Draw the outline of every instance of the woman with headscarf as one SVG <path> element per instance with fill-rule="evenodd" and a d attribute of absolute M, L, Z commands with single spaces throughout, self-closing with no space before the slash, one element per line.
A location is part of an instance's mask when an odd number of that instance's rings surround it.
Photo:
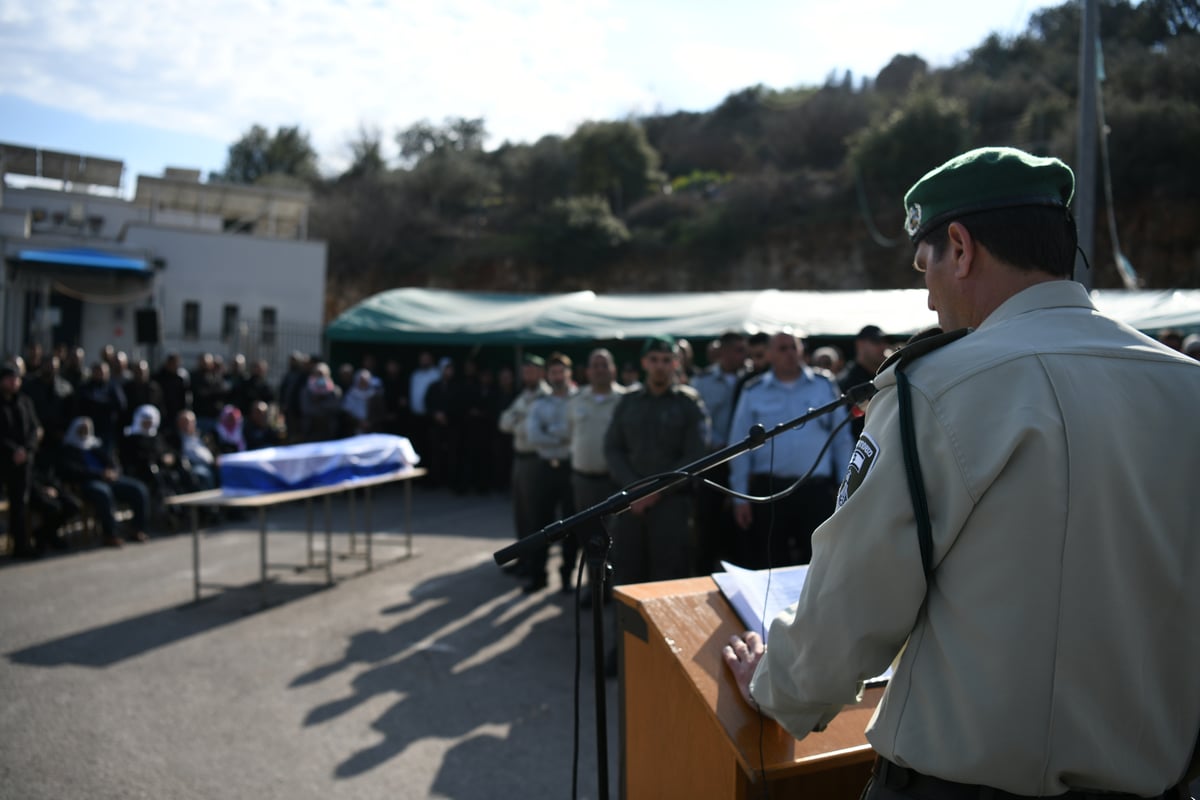
<path fill-rule="evenodd" d="M 223 453 L 243 452 L 246 448 L 246 444 L 243 431 L 243 419 L 240 410 L 235 406 L 226 404 L 220 412 L 216 429 L 218 452 Z"/>
<path fill-rule="evenodd" d="M 342 395 L 341 390 L 332 380 L 329 368 L 325 363 L 318 363 L 313 368 L 307 383 L 300 396 L 300 405 L 302 416 L 303 440 L 308 442 L 323 441 L 337 438 L 339 432 L 338 425 Z"/>
<path fill-rule="evenodd" d="M 355 375 L 353 384 L 345 391 L 342 402 L 342 409 L 346 416 L 345 427 L 347 435 L 355 435 L 375 431 L 384 413 L 384 401 L 382 383 L 373 377 L 368 369 L 360 369 Z"/>
<path fill-rule="evenodd" d="M 103 543 L 107 546 L 120 547 L 123 541 L 116 536 L 116 512 L 119 502 L 128 505 L 133 514 L 132 524 L 134 532 L 130 537 L 130 541 L 143 542 L 149 539 L 145 531 L 149 501 L 148 490 L 140 481 L 121 474 L 99 438 L 95 436 L 92 420 L 88 417 L 78 417 L 72 421 L 64 437 L 59 456 L 59 474 L 63 481 L 78 486 L 78 494 L 93 507 L 103 530 Z"/>
<path fill-rule="evenodd" d="M 160 498 L 166 495 L 171 487 L 168 477 L 176 464 L 175 456 L 167 448 L 159 431 L 161 417 L 157 407 L 145 403 L 135 410 L 131 424 L 125 428 L 120 447 L 121 466 L 126 474 L 140 481 Z"/>

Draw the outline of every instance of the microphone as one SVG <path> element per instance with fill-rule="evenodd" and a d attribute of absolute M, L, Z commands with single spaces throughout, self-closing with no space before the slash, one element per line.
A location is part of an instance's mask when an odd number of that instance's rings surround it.
<path fill-rule="evenodd" d="M 846 390 L 843 396 L 849 405 L 856 406 L 868 401 L 879 391 L 875 386 L 872 380 L 864 383 L 853 386 Z"/>

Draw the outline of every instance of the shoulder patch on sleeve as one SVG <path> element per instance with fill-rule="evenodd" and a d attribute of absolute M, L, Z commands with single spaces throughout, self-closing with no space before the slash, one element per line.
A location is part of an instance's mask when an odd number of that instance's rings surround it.
<path fill-rule="evenodd" d="M 864 432 L 860 437 L 856 445 L 848 465 L 846 474 L 839 490 L 836 507 L 840 508 L 863 482 L 877 459 L 879 452 L 878 444 L 869 434 Z"/>

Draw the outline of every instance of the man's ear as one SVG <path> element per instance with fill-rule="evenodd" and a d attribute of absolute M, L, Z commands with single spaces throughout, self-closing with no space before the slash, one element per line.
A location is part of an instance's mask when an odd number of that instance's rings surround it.
<path fill-rule="evenodd" d="M 977 246 L 969 230 L 957 222 L 951 222 L 947 228 L 948 246 L 954 262 L 953 276 L 959 279 L 964 279 L 970 275 L 977 252 Z"/>

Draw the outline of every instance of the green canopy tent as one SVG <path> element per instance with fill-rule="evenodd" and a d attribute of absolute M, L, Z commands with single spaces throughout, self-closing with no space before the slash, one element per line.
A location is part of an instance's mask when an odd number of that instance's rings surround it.
<path fill-rule="evenodd" d="M 892 337 L 902 337 L 936 324 L 936 315 L 927 308 L 927 294 L 924 289 L 832 292 L 766 290 L 696 293 L 602 295 L 589 291 L 552 295 L 530 295 L 415 288 L 403 288 L 377 294 L 348 309 L 329 325 L 325 333 L 330 344 L 448 346 L 452 347 L 519 346 L 544 348 L 600 342 L 638 341 L 654 335 L 684 336 L 697 341 L 714 337 L 728 330 L 772 332 L 788 326 L 807 336 L 832 339 L 852 336 L 866 324 L 877 325 Z M 1127 291 L 1099 289 L 1092 294 L 1100 310 L 1146 332 L 1171 327 L 1187 331 L 1200 329 L 1200 290 Z"/>

